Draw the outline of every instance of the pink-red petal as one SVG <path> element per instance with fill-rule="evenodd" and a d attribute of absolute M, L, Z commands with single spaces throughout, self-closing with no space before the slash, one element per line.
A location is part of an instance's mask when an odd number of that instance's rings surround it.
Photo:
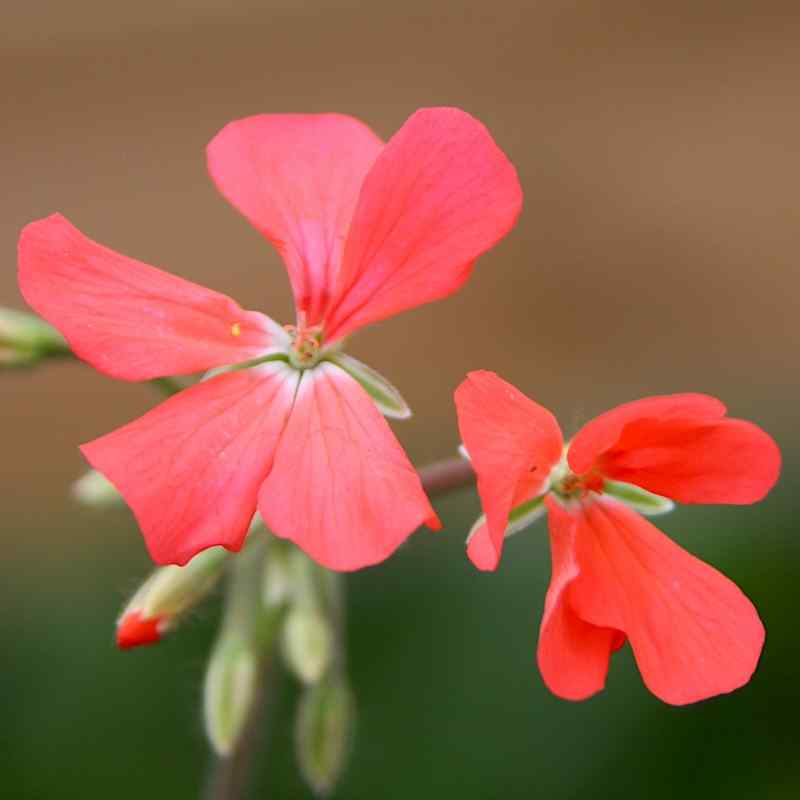
<path fill-rule="evenodd" d="M 390 140 L 367 176 L 351 224 L 334 306 L 327 320 L 327 336 L 331 342 L 365 325 L 454 293 L 467 279 L 474 261 L 507 234 L 517 220 L 523 197 L 515 169 L 482 124 L 463 111 L 453 108 L 433 108 L 417 111 Z"/>
<path fill-rule="evenodd" d="M 225 373 L 173 396 L 137 420 L 80 448 L 86 459 L 117 487 L 135 514 L 153 560 L 161 564 L 185 564 L 199 551 L 218 544 L 235 551 L 241 547 L 256 509 L 258 491 L 272 465 L 274 452 L 289 415 L 299 373 L 276 361 L 252 368 Z"/>
<path fill-rule="evenodd" d="M 228 297 L 122 255 L 87 238 L 58 213 L 30 224 L 22 232 L 19 243 L 19 285 L 27 303 L 64 335 L 76 355 L 104 373 L 124 380 L 144 380 L 163 376 L 189 374 L 258 357 L 286 340 L 286 332 L 262 314 L 243 310 Z"/>
<path fill-rule="evenodd" d="M 571 469 L 581 475 L 593 467 L 597 459 L 617 443 L 627 425 L 645 419 L 652 419 L 665 421 L 677 419 L 690 419 L 698 421 L 714 421 L 725 416 L 726 408 L 719 400 L 703 394 L 685 393 L 650 397 L 622 404 L 598 416 L 582 427 L 571 443 L 568 458 Z"/>
<path fill-rule="evenodd" d="M 725 407 L 719 400 L 703 395 L 675 395 L 643 399 L 614 409 L 591 421 L 579 432 L 570 446 L 569 461 L 573 471 L 580 473 L 595 468 L 606 477 L 638 485 L 648 490 L 684 503 L 751 503 L 763 498 L 776 482 L 780 469 L 780 452 L 771 437 L 753 423 L 724 417 Z"/>
<path fill-rule="evenodd" d="M 748 682 L 756 667 L 764 641 L 764 628 L 754 607 L 735 584 L 708 565 L 689 554 L 634 511 L 611 499 L 601 499 L 569 512 L 575 516 L 574 556 L 580 573 L 570 582 L 568 601 L 573 612 L 590 625 L 621 630 L 627 635 L 645 684 L 656 696 L 670 704 L 683 705 L 735 690 Z"/>
<path fill-rule="evenodd" d="M 320 322 L 333 290 L 353 212 L 365 176 L 383 147 L 383 142 L 365 125 L 354 118 L 337 114 L 301 115 L 297 113 L 255 116 L 231 122 L 221 130 L 208 146 L 208 169 L 220 192 L 278 249 L 287 266 L 298 310 L 305 312 L 308 325 Z"/>
<path fill-rule="evenodd" d="M 278 536 L 292 540 L 320 564 L 334 570 L 353 570 L 380 562 L 393 553 L 421 524 L 440 526 L 416 472 L 372 400 L 355 380 L 331 363 L 324 363 L 304 372 L 290 419 L 280 441 L 272 469 L 259 494 L 259 511 L 267 526 Z"/>
<path fill-rule="evenodd" d="M 548 507 L 552 565 L 551 581 L 547 592 L 543 617 L 541 622 L 537 655 L 538 664 L 544 682 L 553 693 L 562 698 L 575 701 L 585 699 L 604 689 L 611 653 L 624 642 L 624 634 L 607 627 L 598 627 L 587 622 L 575 614 L 568 601 L 568 589 L 581 572 L 576 559 L 576 537 L 577 518 L 549 496 L 545 501 Z"/>
<path fill-rule="evenodd" d="M 563 440 L 559 426 L 552 414 L 495 374 L 487 371 L 471 372 L 454 393 L 460 433 L 478 478 L 478 489 L 488 524 L 472 536 L 467 553 L 478 569 L 495 570 L 500 560 L 509 513 L 514 506 L 529 499 L 542 490 L 552 469 L 562 456 Z"/>

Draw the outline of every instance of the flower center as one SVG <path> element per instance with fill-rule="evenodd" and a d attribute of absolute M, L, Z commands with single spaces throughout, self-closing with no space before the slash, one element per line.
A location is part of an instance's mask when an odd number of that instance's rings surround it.
<path fill-rule="evenodd" d="M 572 499 L 577 500 L 585 498 L 591 492 L 602 493 L 604 488 L 604 480 L 601 474 L 595 469 L 580 475 L 573 472 L 569 467 L 567 460 L 567 453 L 568 447 L 566 447 L 559 463 L 553 470 L 550 480 L 550 489 L 560 498 L 564 500 Z"/>
<path fill-rule="evenodd" d="M 308 369 L 316 365 L 321 358 L 322 338 L 322 325 L 307 327 L 301 323 L 297 325 L 285 325 L 284 329 L 290 334 L 289 362 L 297 369 Z"/>

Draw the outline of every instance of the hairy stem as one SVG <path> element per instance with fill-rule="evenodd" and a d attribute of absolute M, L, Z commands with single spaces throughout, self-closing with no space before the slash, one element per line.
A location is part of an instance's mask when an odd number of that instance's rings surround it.
<path fill-rule="evenodd" d="M 223 758 L 217 758 L 212 768 L 205 794 L 206 800 L 239 800 L 246 795 L 255 755 L 262 741 L 265 716 L 265 707 L 269 699 L 267 689 L 267 673 L 262 675 L 257 698 L 249 719 L 231 754 Z M 424 489 L 430 497 L 437 497 L 475 483 L 475 474 L 470 463 L 464 459 L 456 456 L 429 464 L 419 469 L 419 475 Z M 342 580 L 342 576 L 334 575 L 337 582 Z M 339 653 L 339 659 L 343 661 L 343 653 Z"/>

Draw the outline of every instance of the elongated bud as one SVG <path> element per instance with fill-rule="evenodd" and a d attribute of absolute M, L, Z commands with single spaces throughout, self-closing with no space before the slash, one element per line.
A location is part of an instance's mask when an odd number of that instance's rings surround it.
<path fill-rule="evenodd" d="M 291 581 L 289 606 L 282 632 L 282 650 L 286 664 L 299 680 L 307 685 L 316 683 L 321 679 L 332 662 L 335 652 L 334 610 L 332 606 L 329 588 L 329 572 L 317 564 L 298 548 L 291 548 L 287 563 L 289 581 Z"/>
<path fill-rule="evenodd" d="M 285 607 L 291 600 L 295 593 L 295 569 L 291 552 L 292 545 L 275 537 L 271 537 L 265 562 L 262 581 L 262 603 L 266 609 Z"/>
<path fill-rule="evenodd" d="M 104 508 L 125 503 L 122 496 L 113 484 L 103 475 L 95 470 L 90 470 L 80 478 L 73 482 L 71 489 L 73 497 L 84 505 L 96 508 Z"/>
<path fill-rule="evenodd" d="M 202 552 L 196 556 L 185 566 L 167 566 L 156 569 L 144 583 L 125 607 L 117 623 L 117 645 L 124 649 L 159 641 L 165 633 L 174 628 L 185 613 L 207 596 L 221 576 L 230 553 L 220 546 Z"/>
<path fill-rule="evenodd" d="M 287 665 L 300 681 L 308 685 L 315 684 L 322 678 L 332 661 L 334 653 L 334 632 L 329 621 L 319 608 L 311 606 L 296 606 L 290 609 L 284 624 L 282 641 L 284 658 Z"/>
<path fill-rule="evenodd" d="M 219 640 L 213 651 L 206 674 L 204 689 L 204 706 L 205 726 L 210 741 L 215 751 L 222 756 L 230 754 L 242 732 L 256 700 L 258 688 L 260 661 L 253 638 L 230 636 Z"/>
<path fill-rule="evenodd" d="M 344 771 L 353 736 L 355 724 L 355 702 L 351 691 L 343 676 L 333 676 L 305 691 L 299 706 L 296 724 L 296 748 L 299 765 L 304 778 L 317 796 L 326 796 L 332 791 Z"/>
<path fill-rule="evenodd" d="M 263 674 L 274 646 L 285 606 L 281 604 L 267 609 L 262 600 L 262 580 L 265 567 L 265 558 L 269 558 L 272 543 L 267 535 L 260 535 L 250 541 L 242 551 L 232 557 L 225 612 L 218 638 L 214 646 L 206 674 L 204 690 L 204 714 L 206 731 L 212 746 L 219 755 L 226 756 L 232 752 L 260 696 Z"/>
<path fill-rule="evenodd" d="M 66 342 L 56 329 L 34 315 L 29 313 L 0 307 L 0 366 L 30 366 L 50 356 L 66 355 L 71 352 Z"/>

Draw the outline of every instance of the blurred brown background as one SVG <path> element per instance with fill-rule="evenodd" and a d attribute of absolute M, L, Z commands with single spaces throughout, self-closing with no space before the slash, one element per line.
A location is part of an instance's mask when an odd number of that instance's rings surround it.
<path fill-rule="evenodd" d="M 32 219 L 60 210 L 91 237 L 120 251 L 230 294 L 245 306 L 291 322 L 289 285 L 276 253 L 217 194 L 205 172 L 204 145 L 227 120 L 256 113 L 337 111 L 357 115 L 387 139 L 420 105 L 458 105 L 484 121 L 520 171 L 526 203 L 518 228 L 479 264 L 466 288 L 453 298 L 397 317 L 358 336 L 350 351 L 391 378 L 417 412 L 415 418 L 394 428 L 415 459 L 423 462 L 451 452 L 458 442 L 451 393 L 468 369 L 492 368 L 556 411 L 571 433 L 582 420 L 614 404 L 653 393 L 693 390 L 719 395 L 735 415 L 753 418 L 778 438 L 787 454 L 797 448 L 800 223 L 800 104 L 800 6 L 797 2 L 589 1 L 396 2 L 256 0 L 113 3 L 99 0 L 7 2 L 0 28 L 0 90 L 3 104 L 0 238 L 6 266 L 0 273 L 0 304 L 22 307 L 15 280 L 15 247 L 19 229 Z M 16 538 L 3 551 L 8 565 L 35 555 L 54 565 L 68 560 L 90 565 L 110 543 L 146 564 L 134 526 L 115 532 L 80 515 L 65 497 L 65 485 L 83 469 L 75 446 L 137 416 L 155 401 L 149 388 L 120 384 L 79 366 L 65 365 L 3 377 L 3 507 L 8 519 L 38 533 Z M 55 523 L 73 527 L 68 538 Z"/>

